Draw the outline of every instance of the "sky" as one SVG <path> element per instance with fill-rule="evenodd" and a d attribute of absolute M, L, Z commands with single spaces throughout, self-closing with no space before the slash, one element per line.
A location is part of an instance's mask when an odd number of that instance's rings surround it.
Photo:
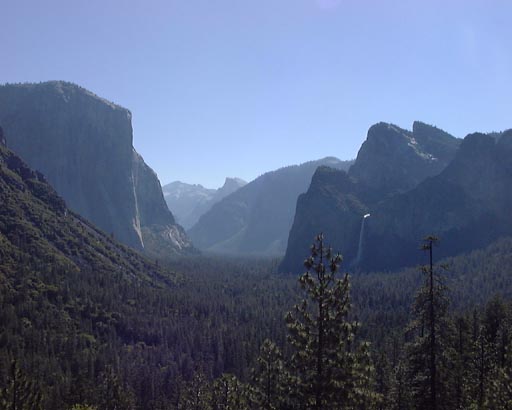
<path fill-rule="evenodd" d="M 512 128 L 512 3 L 508 0 L 401 0 L 1 0 L 0 83 L 64 80 L 79 84 L 106 99 L 128 108 L 132 113 L 135 148 L 157 173 L 162 184 L 177 180 L 213 188 L 221 186 L 225 177 L 239 177 L 248 181 L 277 168 L 329 156 L 354 159 L 369 127 L 378 121 L 390 122 L 409 129 L 415 119 L 437 126 L 460 138 L 474 131 L 488 132 Z"/>

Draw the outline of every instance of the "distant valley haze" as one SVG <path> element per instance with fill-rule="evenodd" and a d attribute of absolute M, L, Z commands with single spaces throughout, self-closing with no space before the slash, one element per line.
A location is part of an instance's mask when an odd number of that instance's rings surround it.
<path fill-rule="evenodd" d="M 270 170 L 333 155 L 343 160 L 354 159 L 370 125 L 384 120 L 407 129 L 416 118 L 439 127 L 460 138 L 476 130 L 488 132 L 510 127 L 512 59 L 509 44 L 512 32 L 508 19 L 512 11 L 510 2 L 459 1 L 441 2 L 296 0 L 246 2 L 220 1 L 108 1 L 70 2 L 62 0 L 37 1 L 31 0 L 3 3 L 0 35 L 3 39 L 0 84 L 60 80 L 73 82 L 132 111 L 134 147 L 156 172 L 163 186 L 175 180 L 219 189 L 227 176 L 235 176 L 249 182 Z"/>
<path fill-rule="evenodd" d="M 217 410 L 327 410 L 338 409 L 395 410 L 512 410 L 512 68 L 512 1 L 498 0 L 145 0 L 17 0 L 0 2 L 0 310 L 0 410 Z"/>

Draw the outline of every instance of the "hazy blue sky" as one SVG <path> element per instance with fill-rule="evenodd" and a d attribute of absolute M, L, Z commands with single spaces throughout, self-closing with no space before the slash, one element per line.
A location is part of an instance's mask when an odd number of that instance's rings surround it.
<path fill-rule="evenodd" d="M 220 185 L 225 176 L 237 176 L 249 180 L 271 169 L 332 155 L 345 159 L 354 158 L 369 126 L 378 121 L 392 122 L 408 129 L 415 118 L 436 125 L 462 138 L 471 131 L 494 131 L 512 127 L 512 1 L 486 1 L 283 0 L 0 0 L 0 83 L 61 79 L 77 83 L 106 98 L 128 108 L 133 112 L 134 145 L 164 183 L 177 179 L 213 187 Z"/>

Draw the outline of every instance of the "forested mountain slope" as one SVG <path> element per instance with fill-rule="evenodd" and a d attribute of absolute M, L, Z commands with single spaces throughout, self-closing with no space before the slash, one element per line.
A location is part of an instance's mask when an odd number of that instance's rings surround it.
<path fill-rule="evenodd" d="M 339 169 L 348 169 L 353 161 L 341 161 L 336 158 L 330 157 L 293 166 L 285 167 L 262 175 L 214 205 L 188 232 L 195 245 L 200 249 L 223 254 L 246 255 L 282 255 L 285 251 L 288 234 L 294 216 L 297 197 L 306 190 L 317 167 L 327 165 Z"/>

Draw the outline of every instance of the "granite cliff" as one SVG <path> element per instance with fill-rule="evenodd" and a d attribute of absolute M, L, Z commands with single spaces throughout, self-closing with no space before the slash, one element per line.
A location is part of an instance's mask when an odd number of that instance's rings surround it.
<path fill-rule="evenodd" d="M 177 224 L 165 203 L 158 179 L 155 174 L 135 151 L 132 144 L 131 113 L 126 109 L 105 100 L 74 84 L 56 81 L 37 84 L 0 85 L 0 123 L 9 137 L 8 146 L 24 159 L 31 167 L 42 172 L 56 190 L 66 201 L 69 207 L 124 243 L 137 249 L 153 252 L 155 239 L 159 239 L 158 252 L 179 253 L 193 249 L 183 229 Z"/>
<path fill-rule="evenodd" d="M 0 237 L 0 276 L 5 284 L 14 277 L 18 282 L 23 275 L 33 275 L 31 284 L 38 283 L 37 290 L 52 289 L 56 291 L 62 284 L 62 279 L 52 286 L 41 286 L 40 281 L 48 280 L 48 272 L 67 278 L 80 272 L 87 274 L 93 271 L 95 275 L 140 283 L 146 282 L 152 285 L 174 284 L 175 277 L 128 247 L 121 244 L 86 220 L 67 208 L 66 203 L 49 184 L 41 173 L 33 170 L 19 157 L 5 146 L 0 145 Z"/>
<path fill-rule="evenodd" d="M 454 255 L 484 247 L 503 236 L 512 236 L 512 221 L 509 216 L 512 204 L 512 131 L 508 131 L 496 137 L 477 133 L 468 135 L 463 141 L 455 158 L 439 175 L 427 179 L 411 190 L 377 204 L 371 211 L 372 215 L 367 224 L 365 239 L 366 257 L 361 260 L 361 267 L 367 270 L 382 269 L 391 269 L 401 266 L 413 264 L 420 239 L 432 233 L 441 239 L 441 245 L 436 252 L 439 257 Z"/>
<path fill-rule="evenodd" d="M 365 214 L 372 214 L 366 222 L 369 226 L 374 220 L 373 213 L 376 205 L 409 191 L 426 179 L 440 173 L 454 157 L 460 144 L 460 140 L 435 127 L 419 122 L 414 122 L 412 131 L 405 130 L 391 124 L 379 123 L 369 129 L 366 141 L 362 144 L 354 164 L 347 172 L 320 167 L 315 173 L 308 191 L 298 198 L 295 218 L 289 235 L 287 251 L 280 267 L 283 272 L 299 272 L 303 269 L 300 263 L 308 254 L 308 247 L 313 237 L 319 232 L 324 232 L 330 244 L 342 253 L 348 266 L 355 266 L 359 248 L 359 240 L 362 230 L 362 221 Z M 363 257 L 371 254 L 376 262 L 375 255 L 365 248 L 365 252 L 356 264 L 363 267 Z M 380 260 L 372 267 L 379 268 L 384 266 Z"/>

